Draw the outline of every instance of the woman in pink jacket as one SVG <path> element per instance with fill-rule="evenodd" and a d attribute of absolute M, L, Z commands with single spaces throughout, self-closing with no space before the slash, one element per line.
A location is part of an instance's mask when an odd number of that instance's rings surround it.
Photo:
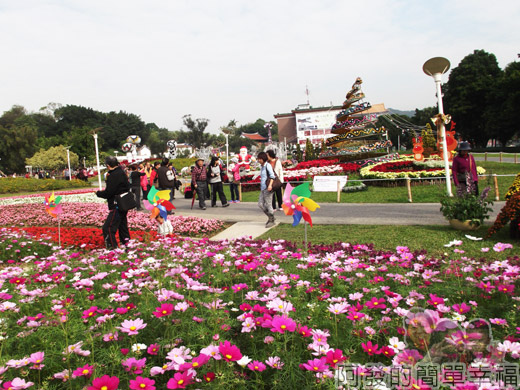
<path fill-rule="evenodd" d="M 239 203 L 240 201 L 239 195 L 238 186 L 240 182 L 240 173 L 239 171 L 241 166 L 238 163 L 238 159 L 235 157 L 231 159 L 231 163 L 228 169 L 228 174 L 232 179 L 230 180 L 230 184 L 231 198 L 230 203 Z"/>

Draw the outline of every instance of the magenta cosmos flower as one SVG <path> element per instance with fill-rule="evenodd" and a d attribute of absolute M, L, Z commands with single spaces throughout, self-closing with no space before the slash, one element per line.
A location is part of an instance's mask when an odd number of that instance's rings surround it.
<path fill-rule="evenodd" d="M 174 310 L 174 305 L 170 303 L 167 303 L 163 304 L 159 307 L 157 307 L 155 312 L 152 313 L 158 318 L 172 314 Z"/>
<path fill-rule="evenodd" d="M 284 315 L 282 316 L 274 316 L 271 323 L 272 328 L 270 330 L 273 332 L 277 332 L 283 334 L 286 332 L 284 331 L 294 332 L 296 328 L 296 322 L 290 318 Z"/>
<path fill-rule="evenodd" d="M 104 377 L 97 378 L 93 380 L 92 386 L 88 387 L 88 390 L 117 390 L 119 385 L 119 378 L 115 377 L 111 377 L 107 375 L 102 376 Z"/>
<path fill-rule="evenodd" d="M 230 344 L 230 342 L 226 340 L 225 342 L 219 344 L 219 351 L 223 358 L 227 361 L 237 361 L 241 359 L 242 355 L 239 348 L 235 345 Z"/>
<path fill-rule="evenodd" d="M 260 372 L 265 370 L 266 368 L 265 364 L 261 362 L 255 360 L 247 365 L 248 368 L 253 371 L 258 371 Z"/>
<path fill-rule="evenodd" d="M 139 330 L 143 329 L 148 325 L 143 322 L 143 320 L 138 318 L 139 319 L 133 320 L 124 320 L 120 327 L 116 327 L 123 332 L 128 334 L 129 335 L 137 335 Z"/>
<path fill-rule="evenodd" d="M 373 297 L 373 298 L 365 303 L 365 306 L 372 309 L 385 309 L 386 307 L 384 298 L 379 298 Z"/>
<path fill-rule="evenodd" d="M 82 367 L 79 367 L 75 370 L 73 371 L 73 375 L 77 377 L 84 376 L 89 377 L 92 375 L 94 368 L 94 366 L 88 365 L 88 364 Z"/>
<path fill-rule="evenodd" d="M 249 289 L 248 288 L 247 284 L 243 283 L 239 283 L 241 284 L 237 284 L 231 287 L 233 291 L 234 292 L 236 293 L 245 290 Z"/>
<path fill-rule="evenodd" d="M 325 357 L 320 358 L 322 359 L 314 359 L 310 360 L 306 363 L 302 363 L 301 367 L 309 371 L 318 372 L 323 372 L 325 371 L 330 367 L 326 364 Z"/>
<path fill-rule="evenodd" d="M 167 386 L 168 389 L 183 389 L 187 386 L 193 382 L 193 374 L 188 374 L 188 372 L 179 372 L 174 375 L 174 378 L 172 378 L 168 381 Z"/>
<path fill-rule="evenodd" d="M 129 388 L 132 390 L 156 390 L 155 384 L 155 380 L 150 379 L 148 378 L 144 378 L 140 376 L 136 376 L 138 377 L 134 380 L 130 380 L 130 384 Z"/>

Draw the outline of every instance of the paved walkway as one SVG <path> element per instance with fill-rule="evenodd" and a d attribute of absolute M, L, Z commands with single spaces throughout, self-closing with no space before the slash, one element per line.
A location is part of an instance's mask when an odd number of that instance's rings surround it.
<path fill-rule="evenodd" d="M 413 203 L 383 204 L 357 203 L 353 204 L 341 203 L 321 203 L 320 208 L 311 214 L 314 224 L 331 224 L 348 225 L 353 224 L 396 225 L 443 225 L 448 224 L 440 211 L 440 203 Z M 216 207 L 209 207 L 205 210 L 199 209 L 197 200 L 191 210 L 191 200 L 185 199 L 175 199 L 176 215 L 189 216 L 196 216 L 204 218 L 211 218 L 236 223 L 231 227 L 213 238 L 218 239 L 230 239 L 247 236 L 257 237 L 269 230 L 264 227 L 266 218 L 256 203 L 249 202 L 235 203 L 226 208 L 222 208 L 220 204 Z M 275 211 L 276 222 L 292 223 L 292 216 L 287 216 L 281 211 Z M 493 221 L 505 202 L 495 202 L 489 219 Z"/>

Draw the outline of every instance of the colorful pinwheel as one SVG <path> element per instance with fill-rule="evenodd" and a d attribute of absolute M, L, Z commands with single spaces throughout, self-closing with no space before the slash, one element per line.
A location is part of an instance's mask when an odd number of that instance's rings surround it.
<path fill-rule="evenodd" d="M 286 215 L 293 215 L 293 226 L 297 226 L 300 222 L 302 218 L 312 226 L 312 220 L 309 211 L 314 211 L 320 207 L 317 203 L 310 199 L 311 193 L 308 182 L 293 188 L 289 183 L 287 184 L 283 198 L 283 202 L 282 207 Z"/>
<path fill-rule="evenodd" d="M 54 192 L 54 190 L 51 195 L 45 195 L 44 206 L 45 204 L 45 211 L 50 215 L 55 218 L 57 218 L 59 214 L 61 214 L 63 210 L 62 211 L 62 206 L 63 205 L 59 204 L 62 198 L 61 196 L 55 197 Z"/>
<path fill-rule="evenodd" d="M 169 201 L 170 197 L 170 190 L 165 190 L 159 191 L 154 187 L 152 187 L 149 192 L 146 200 L 142 201 L 146 209 L 151 210 L 151 218 L 154 219 L 159 215 L 165 220 L 167 219 L 168 211 L 175 209 L 172 203 Z"/>

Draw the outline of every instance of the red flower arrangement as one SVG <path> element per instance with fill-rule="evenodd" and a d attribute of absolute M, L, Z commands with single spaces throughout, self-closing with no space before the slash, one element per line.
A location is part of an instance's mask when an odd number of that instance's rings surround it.
<path fill-rule="evenodd" d="M 61 240 L 62 246 L 72 246 L 93 249 L 104 248 L 105 246 L 101 231 L 99 228 L 89 228 L 61 227 Z M 23 231 L 38 239 L 43 238 L 47 238 L 56 243 L 59 243 L 58 231 L 58 227 L 27 227 L 23 228 L 8 228 L 15 231 Z M 152 240 L 157 237 L 157 231 L 130 230 L 131 238 L 143 242 Z"/>
<path fill-rule="evenodd" d="M 411 172 L 419 170 L 422 171 L 435 171 L 442 170 L 445 168 L 435 167 L 431 168 L 421 167 L 417 167 L 414 163 L 414 161 L 399 161 L 383 163 L 373 167 L 370 171 L 379 172 Z"/>

